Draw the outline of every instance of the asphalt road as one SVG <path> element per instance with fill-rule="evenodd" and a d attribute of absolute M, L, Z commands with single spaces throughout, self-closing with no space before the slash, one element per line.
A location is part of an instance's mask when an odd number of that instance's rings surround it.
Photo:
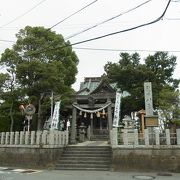
<path fill-rule="evenodd" d="M 153 172 L 155 173 L 135 172 L 118 172 L 98 171 L 71 171 L 51 170 L 39 170 L 35 171 L 27 170 L 24 172 L 20 169 L 16 171 L 17 170 L 4 170 L 0 168 L 0 180 L 134 180 L 139 180 L 137 179 L 144 180 L 152 179 L 159 180 L 180 180 L 180 173 L 159 173 Z"/>

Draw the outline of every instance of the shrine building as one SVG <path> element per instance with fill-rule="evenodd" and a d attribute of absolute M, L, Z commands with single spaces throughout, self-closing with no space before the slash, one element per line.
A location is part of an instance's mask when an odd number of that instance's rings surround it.
<path fill-rule="evenodd" d="M 81 139 L 81 141 L 88 140 L 108 140 L 110 135 L 110 131 L 112 128 L 112 126 L 114 110 L 116 94 L 116 84 L 114 83 L 109 83 L 104 79 L 100 77 L 86 77 L 82 83 L 80 84 L 80 88 L 78 92 L 76 92 L 72 106 L 72 116 L 71 123 L 70 142 L 74 145 L 78 140 L 79 142 L 80 134 L 84 133 L 84 140 Z"/>

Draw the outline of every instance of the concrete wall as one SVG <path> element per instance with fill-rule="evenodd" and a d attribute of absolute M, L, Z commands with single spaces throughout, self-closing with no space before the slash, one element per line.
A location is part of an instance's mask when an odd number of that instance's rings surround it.
<path fill-rule="evenodd" d="M 121 148 L 117 147 L 112 149 L 112 169 L 116 171 L 126 170 L 151 171 L 167 171 L 180 172 L 180 148 L 162 148 L 164 147 L 158 148 Z"/>
<path fill-rule="evenodd" d="M 60 158 L 61 155 L 63 151 L 63 147 L 61 148 L 41 148 L 19 147 L 0 147 L 0 166 L 11 166 L 22 167 L 20 166 L 32 168 L 35 167 L 43 168 L 44 167 L 53 167 L 58 158 Z"/>

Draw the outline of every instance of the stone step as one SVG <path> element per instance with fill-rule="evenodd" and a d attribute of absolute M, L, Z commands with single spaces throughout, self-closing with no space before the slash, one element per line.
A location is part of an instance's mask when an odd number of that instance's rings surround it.
<path fill-rule="evenodd" d="M 78 153 L 82 154 L 86 154 L 86 155 L 90 154 L 103 155 L 110 155 L 110 152 L 106 151 L 79 151 L 81 150 L 77 151 L 73 150 L 74 151 L 65 151 L 65 153 L 63 153 L 68 155 L 69 154 L 80 154 Z"/>
<path fill-rule="evenodd" d="M 107 160 L 105 161 L 109 161 L 112 159 L 108 156 L 104 157 L 86 157 L 88 156 L 80 157 L 76 156 L 78 157 L 71 157 L 65 156 L 67 157 L 61 157 L 58 161 L 64 160 L 63 161 L 65 160 L 70 161 L 80 160 L 85 161 L 93 161 L 94 160 L 98 162 L 98 161 L 102 161 Z"/>
<path fill-rule="evenodd" d="M 67 146 L 65 150 L 61 157 L 57 162 L 56 167 L 56 169 L 67 170 L 95 170 L 99 171 L 102 170 L 106 171 L 110 169 L 111 157 L 111 148 L 108 146 Z"/>
<path fill-rule="evenodd" d="M 66 153 L 62 155 L 65 157 L 109 157 L 109 153 L 108 155 L 106 154 L 83 154 L 79 152 L 78 154 L 66 154 Z"/>
<path fill-rule="evenodd" d="M 78 164 L 58 164 L 55 166 L 60 168 L 61 167 L 72 167 L 77 168 L 75 167 L 82 168 L 108 168 L 109 166 L 110 165 L 102 164 L 80 164 L 76 163 Z"/>
<path fill-rule="evenodd" d="M 80 170 L 93 171 L 109 171 L 109 167 L 107 168 L 99 168 L 101 167 L 97 168 L 92 167 L 88 168 L 84 167 L 83 168 L 79 167 L 55 167 L 56 170 Z"/>
<path fill-rule="evenodd" d="M 65 148 L 68 149 L 77 149 L 75 148 L 80 149 L 78 148 L 83 149 L 111 149 L 110 146 L 75 146 L 71 145 Z"/>
<path fill-rule="evenodd" d="M 65 159 L 66 160 L 58 160 L 57 165 L 60 164 L 88 164 L 86 163 L 91 164 L 99 164 L 108 165 L 110 162 L 110 160 L 100 160 L 98 161 L 94 159 L 95 160 L 83 160 L 79 159 L 71 160 L 73 159 L 69 160 Z"/>

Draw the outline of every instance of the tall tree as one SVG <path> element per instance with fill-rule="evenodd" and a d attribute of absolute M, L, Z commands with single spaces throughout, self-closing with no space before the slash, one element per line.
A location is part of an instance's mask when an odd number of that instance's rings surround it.
<path fill-rule="evenodd" d="M 120 59 L 118 63 L 114 63 L 108 62 L 105 66 L 105 71 L 107 76 L 112 82 L 116 82 L 119 88 L 123 91 L 128 91 L 131 95 L 122 99 L 122 117 L 126 114 L 130 114 L 131 111 L 136 111 L 144 108 L 144 88 L 143 84 L 148 81 L 152 82 L 153 92 L 153 98 L 154 108 L 160 107 L 160 92 L 163 92 L 164 87 L 169 87 L 173 93 L 175 92 L 179 84 L 179 80 L 172 77 L 175 69 L 176 63 L 176 56 L 170 56 L 165 52 L 158 52 L 153 55 L 150 55 L 145 59 L 145 63 L 140 63 L 140 58 L 139 54 L 135 53 L 131 55 L 127 53 L 120 53 Z M 165 97 L 161 100 L 166 100 Z"/>
<path fill-rule="evenodd" d="M 63 95 L 67 90 L 72 92 L 71 86 L 75 81 L 75 76 L 77 73 L 77 69 L 78 59 L 76 55 L 72 50 L 72 48 L 69 44 L 69 42 L 65 42 L 62 36 L 42 27 L 32 27 L 28 26 L 23 29 L 22 28 L 16 36 L 17 38 L 17 42 L 13 45 L 12 49 L 6 49 L 1 58 L 1 64 L 5 65 L 12 70 L 13 68 L 15 72 L 15 77 L 17 81 L 19 87 L 23 90 L 24 96 L 28 96 L 30 100 L 33 99 L 35 105 L 38 110 L 38 129 L 42 129 L 42 118 L 43 116 L 41 108 L 40 108 L 47 93 L 52 91 L 56 94 L 60 94 Z"/>

